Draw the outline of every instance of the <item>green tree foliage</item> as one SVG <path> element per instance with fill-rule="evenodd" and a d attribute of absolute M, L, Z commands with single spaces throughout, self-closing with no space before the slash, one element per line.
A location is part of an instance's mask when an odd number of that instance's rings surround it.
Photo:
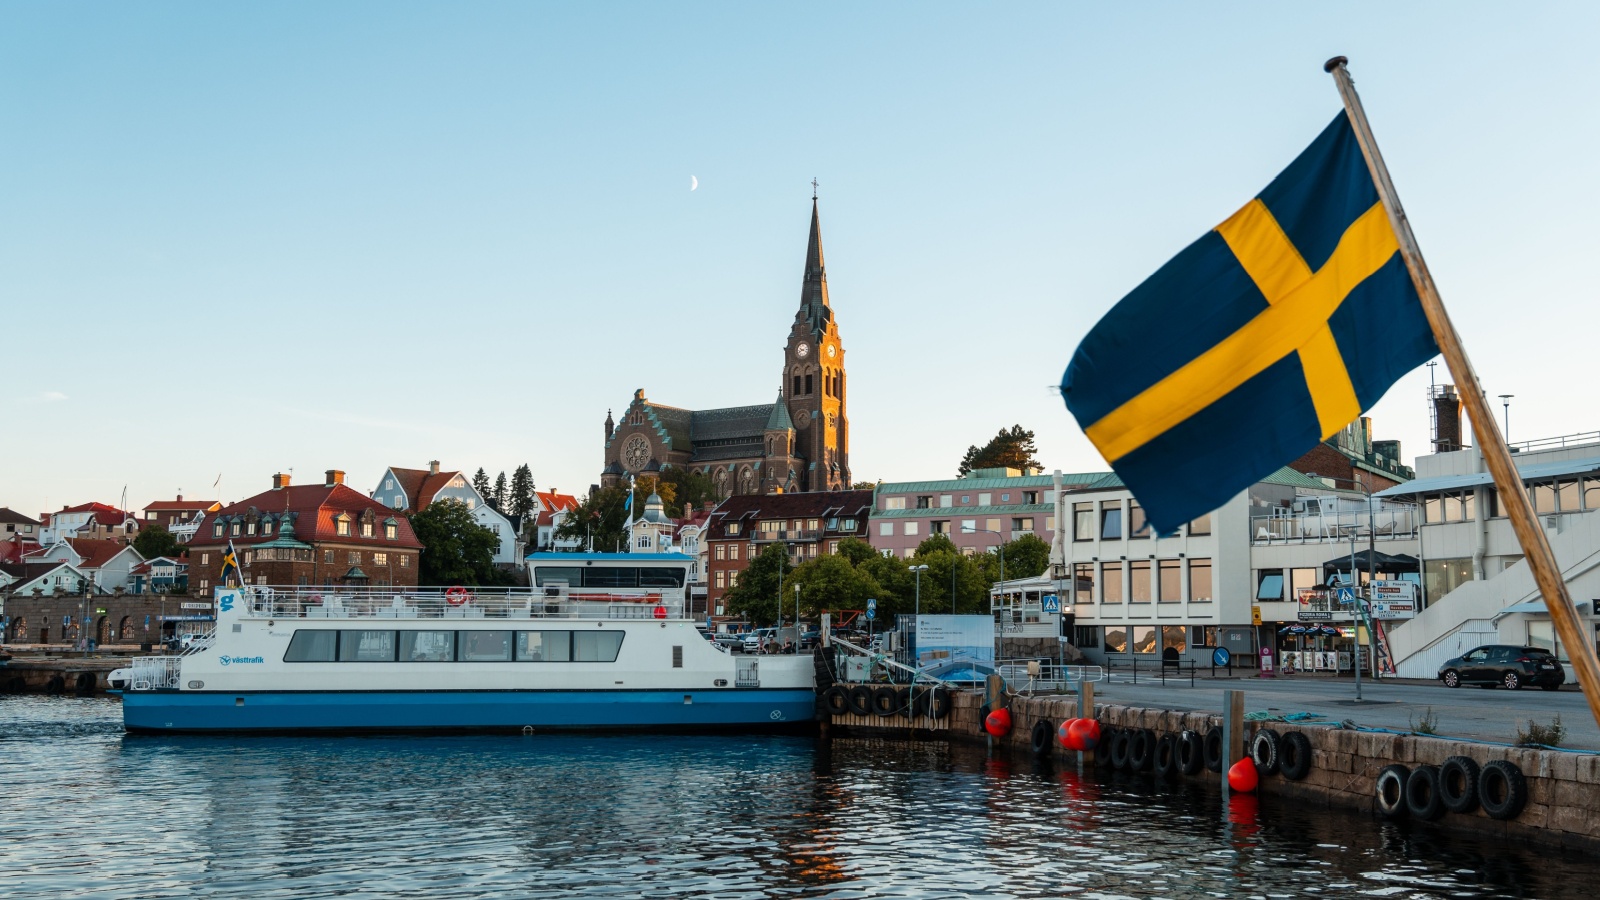
<path fill-rule="evenodd" d="M 1034 431 L 1023 429 L 1020 423 L 1009 429 L 1002 428 L 995 437 L 982 447 L 970 446 L 958 468 L 958 474 L 964 476 L 976 469 L 1008 467 L 1018 469 L 1043 467 L 1035 458 L 1036 451 Z"/>
<path fill-rule="evenodd" d="M 160 522 L 152 522 L 141 530 L 131 543 L 134 549 L 146 560 L 161 556 L 176 558 L 183 552 L 183 547 L 171 533 Z"/>
<path fill-rule="evenodd" d="M 1006 576 L 1008 580 L 1020 578 L 1031 578 L 1044 573 L 1049 566 L 1050 545 L 1033 534 L 1025 534 L 1005 545 Z"/>
<path fill-rule="evenodd" d="M 486 503 L 492 502 L 493 496 L 492 486 L 484 469 L 480 466 L 475 473 L 471 480 L 472 487 L 476 490 Z"/>
<path fill-rule="evenodd" d="M 700 508 L 707 502 L 715 503 L 720 499 L 709 476 L 680 467 L 674 466 L 661 470 L 658 492 L 662 496 L 668 516 L 675 518 L 682 517 L 687 510 Z M 671 498 L 663 488 L 671 488 Z"/>
<path fill-rule="evenodd" d="M 410 517 L 412 527 L 423 547 L 420 560 L 419 583 L 425 586 L 465 585 L 470 586 L 505 584 L 508 580 L 493 566 L 493 556 L 499 545 L 499 538 L 493 531 L 478 524 L 465 504 L 450 498 L 436 501 Z"/>
<path fill-rule="evenodd" d="M 510 492 L 506 475 L 502 470 L 494 483 L 492 494 L 489 500 L 491 506 L 503 514 L 509 510 Z"/>
<path fill-rule="evenodd" d="M 876 483 L 869 481 L 859 481 L 852 484 L 851 489 L 854 490 L 874 490 L 876 487 Z"/>
<path fill-rule="evenodd" d="M 600 489 L 581 502 L 571 513 L 564 517 L 556 535 L 557 539 L 577 541 L 579 551 L 589 549 L 586 540 L 591 541 L 595 552 L 620 552 L 627 544 L 625 503 L 629 487 L 622 485 Z"/>
<path fill-rule="evenodd" d="M 742 617 L 758 625 L 771 625 L 778 619 L 780 579 L 786 578 L 793 569 L 786 549 L 782 544 L 774 543 L 764 548 L 739 577 L 737 584 L 723 595 L 723 601 L 729 614 Z M 791 595 L 783 600 L 786 606 L 792 602 L 793 588 L 784 585 L 783 589 Z M 787 619 L 794 621 L 793 611 L 787 613 Z"/>
<path fill-rule="evenodd" d="M 525 463 L 515 470 L 511 479 L 509 505 L 511 515 L 527 518 L 532 515 L 536 505 L 534 480 L 529 465 Z"/>
<path fill-rule="evenodd" d="M 921 612 L 935 614 L 968 614 L 988 611 L 988 592 L 993 582 L 981 558 L 967 556 L 960 552 L 946 535 L 932 535 L 919 545 L 909 566 L 926 565 L 930 568 L 921 574 Z"/>

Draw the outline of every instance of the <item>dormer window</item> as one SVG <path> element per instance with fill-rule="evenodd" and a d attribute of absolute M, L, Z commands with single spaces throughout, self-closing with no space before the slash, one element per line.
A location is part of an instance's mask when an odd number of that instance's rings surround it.
<path fill-rule="evenodd" d="M 398 535 L 397 522 L 392 518 L 384 521 L 384 536 L 386 540 L 397 540 Z"/>
<path fill-rule="evenodd" d="M 367 538 L 373 537 L 373 523 L 364 521 L 360 525 L 360 536 Z"/>
<path fill-rule="evenodd" d="M 270 536 L 273 530 L 273 521 L 270 519 L 262 520 L 261 527 L 262 534 Z"/>
<path fill-rule="evenodd" d="M 213 537 L 219 538 L 223 535 L 224 527 L 223 521 L 218 520 L 213 527 Z"/>
<path fill-rule="evenodd" d="M 351 533 L 351 523 L 350 518 L 347 514 L 341 513 L 335 519 L 335 530 L 337 536 L 349 536 Z"/>
<path fill-rule="evenodd" d="M 740 534 L 741 527 L 740 523 L 730 523 L 727 527 L 727 535 L 736 535 Z"/>
<path fill-rule="evenodd" d="M 231 526 L 230 532 L 231 536 L 237 536 L 241 535 L 242 523 L 236 519 Z"/>
<path fill-rule="evenodd" d="M 247 523 L 246 528 L 246 534 L 252 536 L 256 534 L 257 527 L 257 523 L 253 521 Z"/>

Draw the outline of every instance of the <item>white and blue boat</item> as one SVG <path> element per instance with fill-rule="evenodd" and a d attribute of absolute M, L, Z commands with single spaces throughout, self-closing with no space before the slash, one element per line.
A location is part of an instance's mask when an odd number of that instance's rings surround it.
<path fill-rule="evenodd" d="M 645 729 L 741 729 L 801 726 L 815 718 L 814 665 L 810 655 L 749 655 L 732 652 L 705 638 L 687 614 L 685 581 L 691 559 L 680 554 L 562 554 L 530 555 L 531 588 L 492 592 L 455 588 L 444 591 L 245 587 L 216 589 L 216 629 L 181 655 L 135 658 L 123 698 L 125 728 L 131 732 L 511 731 Z"/>

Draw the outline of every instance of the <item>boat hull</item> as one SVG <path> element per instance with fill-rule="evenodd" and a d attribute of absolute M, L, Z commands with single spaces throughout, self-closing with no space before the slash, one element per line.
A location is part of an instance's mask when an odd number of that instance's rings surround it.
<path fill-rule="evenodd" d="M 228 692 L 206 691 L 131 691 L 123 693 L 124 721 L 127 731 L 148 733 L 267 732 L 611 730 L 658 729 L 706 730 L 802 727 L 814 722 L 815 700 L 812 691 L 796 689 L 727 689 L 710 691 L 632 690 L 563 691 L 362 691 Z"/>

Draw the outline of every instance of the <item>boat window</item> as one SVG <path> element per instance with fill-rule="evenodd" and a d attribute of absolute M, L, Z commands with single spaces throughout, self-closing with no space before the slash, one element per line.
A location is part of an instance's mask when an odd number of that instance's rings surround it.
<path fill-rule="evenodd" d="M 539 566 L 534 569 L 535 584 L 542 587 L 549 583 L 562 582 L 574 587 L 582 585 L 581 575 L 582 569 L 575 567 Z"/>
<path fill-rule="evenodd" d="M 395 662 L 396 643 L 394 631 L 360 630 L 341 630 L 340 633 L 338 658 L 340 662 Z"/>
<path fill-rule="evenodd" d="M 330 630 L 297 630 L 293 635 L 284 658 L 284 662 L 327 662 L 334 661 L 336 657 L 337 632 Z"/>
<path fill-rule="evenodd" d="M 685 571 L 681 568 L 640 568 L 639 573 L 639 586 L 644 587 L 683 587 Z"/>
<path fill-rule="evenodd" d="M 481 662 L 510 661 L 512 657 L 512 631 L 493 630 L 495 631 L 460 631 L 460 660 L 467 662 Z"/>
<path fill-rule="evenodd" d="M 405 662 L 447 662 L 455 659 L 455 631 L 401 631 L 399 635 L 399 660 Z"/>
<path fill-rule="evenodd" d="M 615 662 L 618 656 L 623 634 L 619 631 L 573 632 L 573 661 Z"/>
<path fill-rule="evenodd" d="M 591 567 L 583 570 L 583 587 L 633 588 L 638 586 L 638 569 L 631 567 Z"/>
<path fill-rule="evenodd" d="M 571 631 L 525 631 L 517 633 L 516 648 L 516 659 L 520 661 L 541 662 L 563 662 L 571 660 Z"/>

